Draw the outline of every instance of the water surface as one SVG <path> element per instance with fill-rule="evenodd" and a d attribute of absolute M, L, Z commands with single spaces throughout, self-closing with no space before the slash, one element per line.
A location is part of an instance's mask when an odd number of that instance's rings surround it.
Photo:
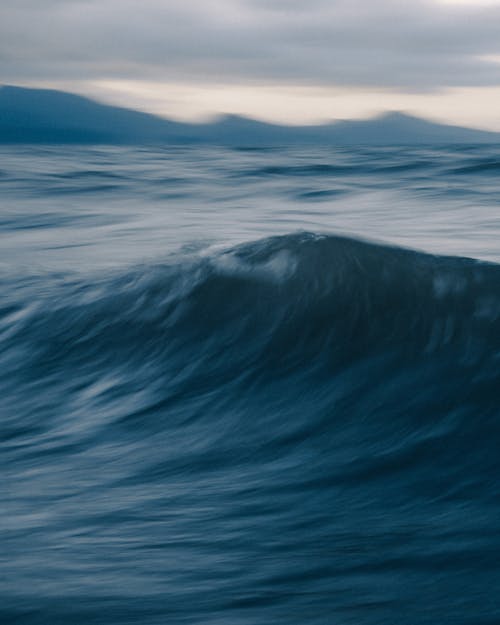
<path fill-rule="evenodd" d="M 499 585 L 500 295 L 500 148 L 466 146 L 459 148 L 309 149 L 229 150 L 220 148 L 2 147 L 0 154 L 0 284 L 0 450 L 1 484 L 0 619 L 2 623 L 280 624 L 492 624 L 500 621 Z"/>

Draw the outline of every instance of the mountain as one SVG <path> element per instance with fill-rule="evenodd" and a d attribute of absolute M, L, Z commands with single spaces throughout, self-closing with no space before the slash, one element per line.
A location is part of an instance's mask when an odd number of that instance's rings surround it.
<path fill-rule="evenodd" d="M 338 143 L 380 145 L 403 144 L 443 144 L 456 143 L 460 144 L 469 143 L 500 143 L 500 133 L 489 132 L 480 130 L 436 123 L 399 112 L 390 112 L 369 120 L 343 121 L 331 126 L 331 135 Z"/>
<path fill-rule="evenodd" d="M 0 89 L 0 142 L 29 143 L 47 142 L 54 143 L 144 143 L 180 139 L 185 135 L 184 124 L 169 121 L 144 113 L 101 104 L 77 95 L 51 90 L 30 89 L 3 85 Z"/>
<path fill-rule="evenodd" d="M 237 146 L 294 145 L 403 145 L 428 144 L 500 143 L 500 133 L 496 133 L 439 124 L 400 113 L 390 113 L 368 120 L 345 121 L 313 126 L 289 126 L 272 124 L 233 115 L 221 117 L 213 122 L 192 124 L 173 121 L 145 113 L 102 104 L 81 96 L 53 90 L 30 89 L 4 85 L 0 90 L 0 143 L 84 143 L 131 144 L 171 144 L 202 143 Z"/>

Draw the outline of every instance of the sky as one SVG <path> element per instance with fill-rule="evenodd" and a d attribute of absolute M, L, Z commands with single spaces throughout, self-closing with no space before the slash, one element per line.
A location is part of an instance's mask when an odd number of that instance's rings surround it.
<path fill-rule="evenodd" d="M 221 113 L 239 114 L 277 122 L 299 124 L 338 119 L 368 117 L 386 110 L 399 110 L 450 123 L 500 130 L 500 0 L 0 0 L 0 83 L 67 90 L 101 100 L 178 119 L 206 119 Z"/>

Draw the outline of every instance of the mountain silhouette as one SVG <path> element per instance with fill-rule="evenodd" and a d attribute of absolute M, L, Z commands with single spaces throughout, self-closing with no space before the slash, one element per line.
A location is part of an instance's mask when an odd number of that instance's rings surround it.
<path fill-rule="evenodd" d="M 27 143 L 175 144 L 199 143 L 236 146 L 311 145 L 396 145 L 500 143 L 500 133 L 490 132 L 435 123 L 398 112 L 392 112 L 367 120 L 342 121 L 310 126 L 290 126 L 267 123 L 234 115 L 222 116 L 209 123 L 183 123 L 166 119 L 146 113 L 103 104 L 81 96 L 54 90 L 2 86 L 0 90 L 0 143 Z"/>

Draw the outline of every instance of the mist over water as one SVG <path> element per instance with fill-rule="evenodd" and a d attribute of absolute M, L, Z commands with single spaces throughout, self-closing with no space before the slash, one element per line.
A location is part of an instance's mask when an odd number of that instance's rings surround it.
<path fill-rule="evenodd" d="M 1 481 L 0 622 L 35 624 L 58 623 L 349 624 L 492 624 L 500 621 L 499 576 L 500 300 L 500 147 L 311 149 L 23 147 L 0 149 L 0 284 L 0 453 Z"/>

